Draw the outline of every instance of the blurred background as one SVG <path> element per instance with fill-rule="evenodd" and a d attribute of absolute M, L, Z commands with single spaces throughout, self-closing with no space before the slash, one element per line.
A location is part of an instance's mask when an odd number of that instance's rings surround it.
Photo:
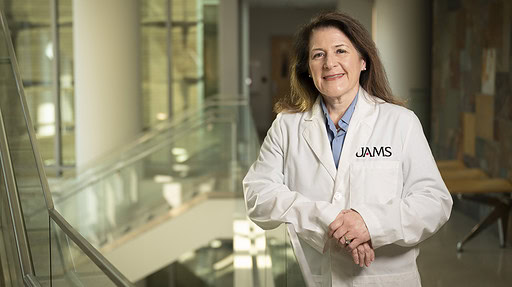
<path fill-rule="evenodd" d="M 35 161 L 41 160 L 44 173 L 40 168 L 37 177 L 48 182 L 56 210 L 125 276 L 138 286 L 299 286 L 307 284 L 299 256 L 293 252 L 293 232 L 284 227 L 267 234 L 246 220 L 240 180 L 256 157 L 261 142 L 274 118 L 273 104 L 289 91 L 289 58 L 294 33 L 320 11 L 343 10 L 358 19 L 370 32 L 379 50 L 393 93 L 418 115 L 436 160 L 481 172 L 480 178 L 512 181 L 512 73 L 511 68 L 512 2 L 507 0 L 431 0 L 29 0 L 0 0 L 0 8 L 6 20 L 17 61 L 26 107 L 17 111 L 9 101 L 3 101 L 2 114 L 19 117 L 27 134 L 33 129 Z M 512 269 L 512 231 L 510 190 L 506 187 L 490 194 L 491 198 L 477 202 L 456 197 L 453 218 L 437 235 L 423 243 L 419 264 L 424 286 L 507 286 L 512 279 L 506 271 Z M 456 245 L 474 225 L 498 208 L 501 212 L 489 224 L 489 228 L 457 252 Z M 27 200 L 25 211 L 40 208 Z M 34 212 L 24 215 L 27 223 L 38 214 Z M 52 258 L 51 249 L 45 249 L 44 256 Z M 64 286 L 75 286 L 63 277 Z M 44 271 L 46 278 L 53 273 Z"/>

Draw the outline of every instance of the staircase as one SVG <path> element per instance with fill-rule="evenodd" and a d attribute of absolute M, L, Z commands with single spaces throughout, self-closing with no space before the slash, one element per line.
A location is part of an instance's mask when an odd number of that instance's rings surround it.
<path fill-rule="evenodd" d="M 0 264 L 2 268 L 0 286 L 134 286 L 129 281 L 67 222 L 54 207 L 53 202 L 37 147 L 33 129 L 27 107 L 20 76 L 11 40 L 4 16 L 0 11 L 0 106 Z"/>

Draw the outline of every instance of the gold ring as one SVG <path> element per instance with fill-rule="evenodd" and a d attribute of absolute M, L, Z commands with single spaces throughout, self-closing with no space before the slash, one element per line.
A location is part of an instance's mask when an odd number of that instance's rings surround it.
<path fill-rule="evenodd" d="M 344 237 L 345 243 L 345 245 L 349 245 L 350 244 L 352 240 L 347 239 L 345 235 Z"/>

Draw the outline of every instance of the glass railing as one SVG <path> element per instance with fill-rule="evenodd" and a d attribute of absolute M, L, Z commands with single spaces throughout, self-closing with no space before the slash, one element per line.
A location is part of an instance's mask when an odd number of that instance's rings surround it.
<path fill-rule="evenodd" d="M 52 283 L 46 285 L 57 286 L 132 286 L 121 274 L 112 274 L 113 278 L 105 274 L 109 272 L 109 267 L 97 261 L 102 255 L 89 256 L 87 250 L 93 249 L 86 241 L 75 240 L 81 236 L 57 213 L 51 214 L 50 223 L 51 248 L 52 252 L 51 261 L 51 278 L 39 278 L 42 283 Z"/>
<path fill-rule="evenodd" d="M 131 286 L 133 285 L 77 232 L 73 229 L 55 209 L 49 190 L 33 130 L 11 40 L 4 16 L 0 13 L 2 29 L 0 37 L 0 165 L 1 199 L 2 203 L 0 252 L 2 275 L 0 285 L 13 286 Z"/>
<path fill-rule="evenodd" d="M 242 197 L 241 180 L 254 160 L 259 148 L 259 144 L 247 101 L 238 99 L 232 100 L 213 99 L 206 102 L 203 109 L 187 112 L 181 117 L 160 125 L 156 129 L 145 134 L 127 147 L 121 148 L 122 152 L 96 162 L 75 176 L 52 186 L 52 190 L 57 196 L 55 202 L 57 208 L 74 227 L 90 242 L 98 248 L 111 244 L 129 233 L 133 234 L 149 222 L 167 214 L 171 211 L 176 215 L 194 200 L 211 196 Z"/>
<path fill-rule="evenodd" d="M 195 199 L 214 197 L 242 197 L 241 180 L 259 152 L 259 143 L 247 100 L 209 99 L 201 109 L 188 111 L 168 122 L 162 123 L 133 142 L 107 157 L 93 163 L 56 185 L 56 210 L 50 193 L 37 147 L 9 36 L 2 16 L 3 33 L 0 40 L 0 138 L 1 164 L 0 257 L 3 274 L 1 286 L 132 286 L 130 282 L 94 248 L 111 243 L 171 210 L 178 212 Z M 313 286 L 300 247 L 294 230 L 283 225 L 279 229 L 266 233 L 266 248 L 263 255 L 255 254 L 255 279 L 259 286 Z M 224 271 L 204 271 L 206 267 L 202 267 L 202 281 L 212 283 L 210 277 L 221 278 Z M 220 279 L 215 279 L 215 285 L 223 286 Z"/>
<path fill-rule="evenodd" d="M 271 264 L 272 268 L 266 270 L 267 273 L 266 278 L 273 278 L 273 286 L 298 286 L 316 286 L 313 280 L 309 267 L 302 250 L 301 244 L 292 225 L 286 224 L 282 224 L 276 229 L 265 232 L 266 242 L 266 253 L 271 260 Z"/>
<path fill-rule="evenodd" d="M 11 213 L 10 201 L 7 196 L 7 189 L 5 183 L 5 178 L 0 186 L 0 198 L 1 202 L 0 211 L 0 233 L 1 237 L 0 242 L 0 256 L 3 276 L 0 279 L 0 286 L 23 286 L 24 275 L 27 273 L 32 274 L 33 270 L 22 270 L 23 265 L 18 257 L 24 257 L 26 262 L 28 259 L 28 254 L 19 254 L 18 249 L 18 241 L 15 232 L 17 223 L 13 221 Z M 24 266 L 32 267 L 28 263 Z M 2 155 L 2 165 L 4 160 Z M 2 175 L 5 173 L 2 169 Z"/>

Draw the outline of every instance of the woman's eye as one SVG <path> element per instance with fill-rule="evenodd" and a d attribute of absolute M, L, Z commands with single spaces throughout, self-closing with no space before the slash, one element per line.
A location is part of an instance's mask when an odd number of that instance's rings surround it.
<path fill-rule="evenodd" d="M 338 49 L 337 48 L 336 53 L 341 54 L 341 53 L 345 53 L 346 51 L 342 49 Z"/>
<path fill-rule="evenodd" d="M 323 54 L 324 53 L 317 53 L 313 54 L 313 59 L 321 57 Z"/>

